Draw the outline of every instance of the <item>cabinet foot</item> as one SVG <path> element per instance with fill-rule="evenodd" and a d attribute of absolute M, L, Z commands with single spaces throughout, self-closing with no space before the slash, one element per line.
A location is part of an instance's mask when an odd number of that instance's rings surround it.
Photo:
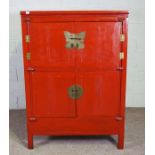
<path fill-rule="evenodd" d="M 117 145 L 118 149 L 124 149 L 124 134 L 122 133 L 123 134 L 119 134 L 118 137 L 118 144 Z"/>
<path fill-rule="evenodd" d="M 32 135 L 28 135 L 28 149 L 33 149 L 33 136 Z"/>

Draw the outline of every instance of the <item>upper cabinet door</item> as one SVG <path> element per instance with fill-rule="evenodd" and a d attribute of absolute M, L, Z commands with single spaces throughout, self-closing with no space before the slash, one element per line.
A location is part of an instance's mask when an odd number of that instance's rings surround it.
<path fill-rule="evenodd" d="M 30 62 L 32 66 L 39 67 L 51 67 L 55 69 L 71 69 L 75 67 L 75 55 L 72 48 L 66 48 L 66 44 L 65 31 L 68 31 L 73 32 L 73 25 L 70 21 L 69 23 L 63 22 L 56 22 L 58 23 L 50 22 L 31 22 L 28 27 L 30 38 L 29 49 L 30 47 L 31 58 Z"/>
<path fill-rule="evenodd" d="M 77 53 L 77 58 L 76 60 L 77 66 L 79 70 L 100 69 L 115 69 L 119 66 L 120 62 L 119 55 L 121 48 L 120 40 L 121 28 L 122 30 L 121 22 L 79 22 L 74 25 L 75 30 L 73 31 L 77 34 L 79 34 L 83 32 L 85 33 L 85 37 L 83 41 L 84 46 L 83 47 L 83 48 L 76 49 Z"/>

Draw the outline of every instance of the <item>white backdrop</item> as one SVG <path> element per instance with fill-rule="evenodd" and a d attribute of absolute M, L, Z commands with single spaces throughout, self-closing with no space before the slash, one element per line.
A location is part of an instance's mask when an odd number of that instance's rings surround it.
<path fill-rule="evenodd" d="M 10 27 L 9 34 L 10 32 L 9 40 L 10 52 L 9 50 L 10 68 L 9 72 L 10 74 L 10 90 L 9 95 L 10 105 L 10 109 L 25 109 L 25 97 L 23 71 L 23 67 L 21 39 L 20 14 L 18 13 L 22 10 L 127 10 L 130 12 L 129 19 L 129 32 L 128 55 L 128 61 L 127 84 L 127 90 L 126 107 L 145 107 L 145 100 L 144 96 L 145 90 L 145 72 L 144 68 L 145 62 L 144 57 L 145 59 L 145 44 L 144 40 L 145 34 L 145 21 L 144 17 L 145 13 L 145 4 L 144 0 L 10 0 Z"/>

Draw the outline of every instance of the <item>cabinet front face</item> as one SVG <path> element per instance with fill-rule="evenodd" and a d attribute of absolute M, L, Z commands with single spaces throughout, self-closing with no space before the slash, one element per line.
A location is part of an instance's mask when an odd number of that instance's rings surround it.
<path fill-rule="evenodd" d="M 29 44 L 30 45 L 31 57 L 31 64 L 32 66 L 41 67 L 51 67 L 54 69 L 62 69 L 60 70 L 67 69 L 71 69 L 75 67 L 75 55 L 72 48 L 68 50 L 66 47 L 66 41 L 65 36 L 64 34 L 66 30 L 73 32 L 73 24 L 71 23 L 52 23 L 48 22 L 38 23 L 33 22 L 29 24 L 29 30 L 30 40 L 31 40 Z"/>
<path fill-rule="evenodd" d="M 31 90 L 32 112 L 31 110 L 32 115 L 40 117 L 75 117 L 76 115 L 76 111 L 75 100 L 71 99 L 69 96 L 68 91 L 69 87 L 75 83 L 75 78 L 74 74 L 70 73 L 64 73 L 56 72 L 58 73 L 51 72 L 47 72 L 45 71 L 41 72 L 37 71 L 39 72 L 32 72 L 31 75 L 31 86 L 32 92 Z"/>
<path fill-rule="evenodd" d="M 121 22 L 77 22 L 73 23 L 71 22 L 67 23 L 30 23 L 29 26 L 30 42 L 31 58 L 30 62 L 32 66 L 37 67 L 42 70 L 30 73 L 32 88 L 32 114 L 41 117 L 74 117 L 78 115 L 79 117 L 84 116 L 116 116 L 118 112 L 120 100 L 120 73 L 116 69 L 120 64 L 119 54 L 120 52 L 120 46 Z M 75 88 L 73 96 L 69 96 L 69 88 L 74 89 Z M 58 69 L 58 72 L 52 72 L 51 69 Z M 64 72 L 68 70 L 72 68 L 72 72 Z M 78 91 L 83 91 L 80 95 Z M 77 115 L 76 112 L 76 105 L 77 107 Z M 75 86 L 81 86 L 79 88 Z M 75 96 L 79 95 L 79 97 Z"/>
<path fill-rule="evenodd" d="M 117 71 L 92 72 L 67 73 L 42 71 L 38 72 L 32 72 L 31 75 L 32 103 L 32 115 L 40 117 L 88 117 L 99 116 L 104 117 L 113 116 L 111 117 L 117 116 L 119 112 L 120 100 L 120 73 Z"/>
<path fill-rule="evenodd" d="M 75 32 L 76 33 L 85 32 L 84 48 L 80 49 L 77 50 L 77 57 L 76 62 L 79 69 L 79 70 L 83 70 L 88 69 L 90 70 L 95 69 L 93 70 L 100 69 L 116 69 L 120 64 L 119 54 L 121 50 L 120 39 L 120 35 L 122 30 L 122 26 L 121 22 L 78 22 L 80 23 L 76 23 Z"/>
<path fill-rule="evenodd" d="M 104 116 L 106 117 L 111 116 L 113 117 L 118 115 L 120 106 L 120 73 L 117 71 L 105 71 L 103 72 L 92 72 L 78 73 L 77 78 L 77 83 L 82 87 L 83 91 L 83 95 L 78 99 L 77 100 L 78 114 L 80 117 L 87 116 L 85 117 L 92 116 L 99 116 L 103 117 Z"/>
<path fill-rule="evenodd" d="M 32 149 L 33 147 L 33 136 L 42 135 L 113 135 L 118 135 L 118 147 L 122 149 L 124 144 L 125 100 L 127 50 L 127 23 L 128 11 L 43 11 L 21 12 L 22 18 L 22 30 L 24 67 L 25 81 L 27 117 L 28 147 Z"/>

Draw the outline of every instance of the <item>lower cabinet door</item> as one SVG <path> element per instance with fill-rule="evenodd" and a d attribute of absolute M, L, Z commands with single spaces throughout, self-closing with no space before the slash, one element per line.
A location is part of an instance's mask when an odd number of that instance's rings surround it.
<path fill-rule="evenodd" d="M 66 73 L 54 72 L 40 71 L 36 71 L 31 73 L 30 73 L 31 90 L 31 103 L 32 101 L 31 107 L 32 105 L 31 110 L 32 115 L 40 117 L 75 117 L 76 115 L 75 102 L 76 101 L 69 97 L 68 91 L 69 87 L 75 83 L 75 77 L 74 73 Z"/>
<path fill-rule="evenodd" d="M 120 73 L 117 71 L 106 71 L 102 72 L 84 72 L 78 73 L 77 80 L 77 85 L 78 85 L 82 88 L 83 92 L 82 96 L 81 97 L 77 99 L 77 107 L 78 115 L 79 117 L 88 116 L 95 116 L 112 117 L 118 115 L 119 111 L 120 101 Z"/>

